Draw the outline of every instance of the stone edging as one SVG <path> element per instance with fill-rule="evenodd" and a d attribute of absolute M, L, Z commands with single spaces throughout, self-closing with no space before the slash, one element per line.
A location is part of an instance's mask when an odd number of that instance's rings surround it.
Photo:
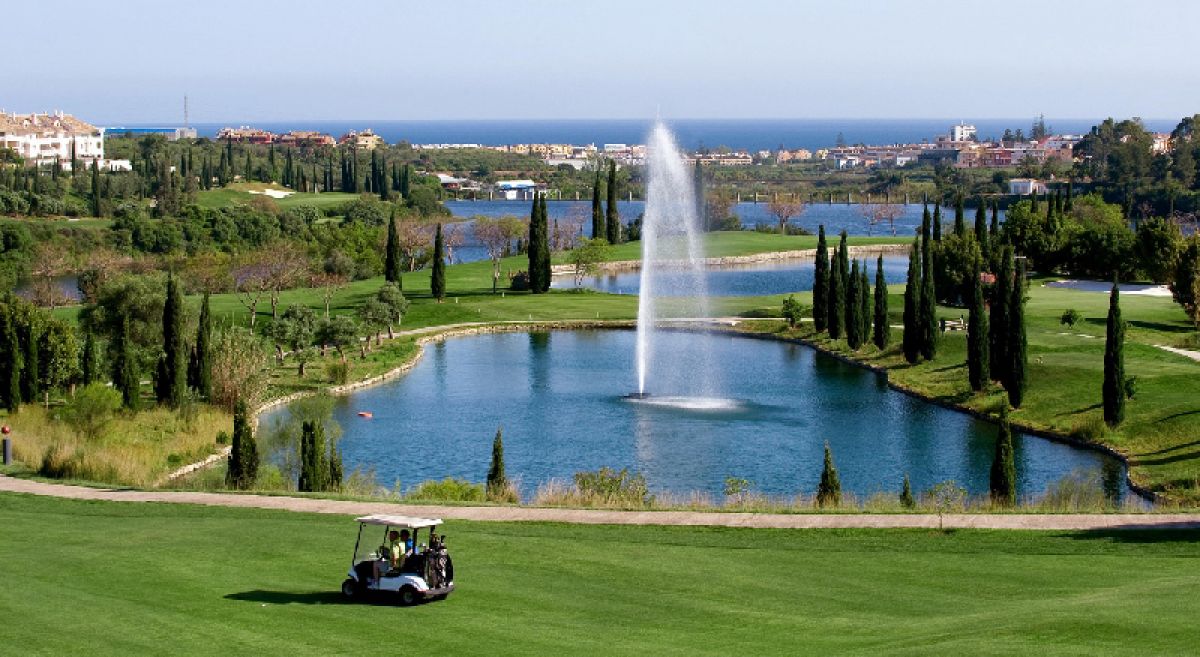
<path fill-rule="evenodd" d="M 707 267 L 716 267 L 743 264 L 748 264 L 815 257 L 816 248 L 798 250 L 767 252 L 736 256 L 710 257 L 702 260 L 702 264 Z M 847 246 L 848 254 L 852 256 L 872 255 L 907 254 L 912 246 L 908 244 L 880 244 L 878 245 L 867 245 Z M 639 270 L 642 265 L 642 260 L 624 260 L 597 263 L 598 271 L 605 272 Z M 557 276 L 574 275 L 574 266 L 569 264 L 552 265 L 551 274 Z M 688 265 L 687 261 L 677 260 L 670 260 L 660 263 L 668 267 Z"/>

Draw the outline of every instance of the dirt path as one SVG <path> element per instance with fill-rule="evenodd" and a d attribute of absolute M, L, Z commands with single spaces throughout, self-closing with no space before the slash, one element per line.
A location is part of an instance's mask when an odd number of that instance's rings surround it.
<path fill-rule="evenodd" d="M 268 509 L 353 516 L 374 513 L 383 513 L 479 521 L 524 521 L 594 524 L 712 526 L 797 529 L 816 528 L 933 528 L 938 526 L 938 516 L 930 514 L 778 514 L 733 512 L 621 511 L 547 508 L 447 506 L 329 500 L 313 498 L 201 492 L 111 490 L 41 482 L 0 475 L 0 491 L 83 500 L 195 504 L 213 506 Z M 944 517 L 945 526 L 953 528 L 1061 530 L 1137 529 L 1200 529 L 1200 513 L 1183 514 L 951 514 Z"/>

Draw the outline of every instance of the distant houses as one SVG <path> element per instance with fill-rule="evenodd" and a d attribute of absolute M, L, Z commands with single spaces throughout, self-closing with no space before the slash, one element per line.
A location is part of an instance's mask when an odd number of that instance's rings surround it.
<path fill-rule="evenodd" d="M 71 115 L 58 111 L 51 113 L 40 113 L 23 114 L 0 112 L 0 148 L 11 149 L 30 166 L 57 165 L 69 170 L 73 162 L 90 167 L 94 163 L 103 169 L 116 170 L 127 170 L 131 167 L 128 160 L 106 160 L 104 149 L 104 129 L 81 120 Z"/>

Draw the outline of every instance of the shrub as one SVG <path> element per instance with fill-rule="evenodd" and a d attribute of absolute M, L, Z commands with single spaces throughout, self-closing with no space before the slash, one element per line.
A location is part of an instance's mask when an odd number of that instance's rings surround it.
<path fill-rule="evenodd" d="M 943 518 L 945 514 L 954 511 L 961 511 L 965 508 L 966 498 L 966 491 L 954 481 L 949 480 L 938 483 L 925 494 L 926 502 L 935 509 L 939 520 L 939 530 L 944 529 Z"/>
<path fill-rule="evenodd" d="M 115 389 L 99 383 L 92 383 L 78 390 L 73 398 L 68 403 L 63 412 L 64 420 L 85 438 L 94 439 L 98 437 L 103 429 L 122 405 L 122 394 Z"/>
<path fill-rule="evenodd" d="M 1079 312 L 1072 308 L 1064 311 L 1060 318 L 1060 323 L 1070 328 L 1072 328 L 1083 318 Z"/>
<path fill-rule="evenodd" d="M 517 291 L 524 291 L 529 290 L 529 275 L 527 270 L 521 270 L 510 274 L 510 290 Z"/>
<path fill-rule="evenodd" d="M 83 471 L 83 449 L 77 446 L 72 446 L 56 441 L 47 448 L 37 472 L 44 477 L 61 479 L 78 478 Z"/>
<path fill-rule="evenodd" d="M 1072 512 L 1101 510 L 1111 505 L 1105 496 L 1103 487 L 1097 484 L 1099 477 L 1096 472 L 1077 471 L 1065 476 L 1048 486 L 1043 496 L 1036 503 L 1038 509 L 1046 511 Z"/>
<path fill-rule="evenodd" d="M 338 385 L 342 385 L 347 383 L 350 377 L 351 366 L 349 362 L 335 361 L 326 365 L 325 369 L 331 383 Z"/>
<path fill-rule="evenodd" d="M 651 500 L 644 475 L 637 473 L 630 473 L 626 468 L 616 471 L 606 466 L 594 472 L 588 471 L 577 472 L 574 476 L 575 487 L 584 498 L 595 500 L 603 504 L 629 504 L 637 506 L 646 506 Z"/>
<path fill-rule="evenodd" d="M 473 502 L 485 501 L 486 496 L 483 484 L 474 484 L 465 480 L 448 477 L 442 480 L 431 480 L 420 483 L 404 496 L 406 500 L 429 501 L 450 501 Z"/>
<path fill-rule="evenodd" d="M 812 311 L 794 299 L 794 295 L 790 295 L 783 301 L 782 308 L 782 315 L 787 321 L 790 328 L 794 328 L 801 321 L 803 317 Z"/>

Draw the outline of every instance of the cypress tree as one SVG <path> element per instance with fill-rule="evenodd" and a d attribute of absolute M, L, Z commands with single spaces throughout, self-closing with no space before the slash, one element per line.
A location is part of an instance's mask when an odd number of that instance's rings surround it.
<path fill-rule="evenodd" d="M 101 209 L 100 190 L 98 160 L 93 160 L 91 176 L 91 210 L 94 217 L 101 218 Z"/>
<path fill-rule="evenodd" d="M 493 443 L 490 463 L 486 479 L 486 491 L 489 496 L 496 496 L 502 494 L 507 486 L 505 470 L 502 434 L 502 427 L 498 427 Z"/>
<path fill-rule="evenodd" d="M 401 192 L 405 199 L 407 199 L 411 191 L 411 166 L 407 163 L 403 166 L 401 181 Z"/>
<path fill-rule="evenodd" d="M 994 458 L 990 471 L 989 486 L 991 499 L 994 504 L 1000 506 L 1012 506 L 1016 500 L 1016 479 L 1014 449 L 1011 429 L 1007 416 L 1007 412 L 1003 412 L 999 428 L 995 448 Z"/>
<path fill-rule="evenodd" d="M 827 442 L 824 448 L 824 464 L 817 490 L 816 500 L 819 507 L 836 507 L 840 505 L 841 497 L 841 488 L 839 475 L 833 461 L 831 450 Z"/>
<path fill-rule="evenodd" d="M 931 225 L 932 221 L 929 209 L 928 204 L 924 202 L 923 206 L 922 221 L 920 229 L 920 235 L 922 240 L 927 239 L 930 234 Z"/>
<path fill-rule="evenodd" d="M 186 349 L 183 332 L 183 296 L 178 281 L 169 273 L 167 284 L 167 291 L 163 314 L 163 374 L 165 378 L 161 383 L 159 401 L 176 408 L 185 397 L 187 384 L 186 375 Z"/>
<path fill-rule="evenodd" d="M 85 335 L 85 339 L 81 356 L 81 375 L 80 380 L 81 384 L 85 386 L 97 381 L 96 363 L 96 347 L 94 335 L 91 331 L 87 331 Z"/>
<path fill-rule="evenodd" d="M 440 303 L 445 298 L 445 278 L 444 247 L 442 226 L 439 222 L 436 227 L 431 280 L 431 289 L 433 297 Z"/>
<path fill-rule="evenodd" d="M 909 478 L 907 474 L 905 474 L 903 480 L 902 489 L 899 500 L 902 507 L 908 509 L 915 508 L 916 504 L 913 494 Z"/>
<path fill-rule="evenodd" d="M 402 256 L 398 238 L 398 230 L 394 208 L 388 222 L 387 239 L 385 249 L 385 258 L 384 275 L 387 282 L 395 283 L 402 291 Z"/>
<path fill-rule="evenodd" d="M 1030 207 L 1032 213 L 1038 213 L 1039 209 L 1038 195 L 1036 191 L 1033 191 L 1031 199 L 1031 209 Z"/>
<path fill-rule="evenodd" d="M 621 229 L 619 221 L 619 215 L 617 207 L 617 191 L 616 162 L 610 160 L 607 187 L 606 230 L 608 242 L 614 245 L 620 242 Z"/>
<path fill-rule="evenodd" d="M 238 400 L 235 407 L 233 423 L 233 432 L 226 476 L 226 484 L 232 488 L 244 490 L 252 488 L 256 482 L 259 466 L 259 458 L 252 428 L 249 424 L 247 403 L 243 400 Z"/>
<path fill-rule="evenodd" d="M 1110 294 L 1110 304 L 1107 320 L 1103 388 L 1103 413 L 1105 422 L 1111 427 L 1115 427 L 1123 421 L 1125 413 L 1125 401 L 1126 397 L 1123 348 L 1125 328 L 1120 309 L 1118 284 L 1114 281 Z"/>
<path fill-rule="evenodd" d="M 1025 272 L 1024 260 L 1015 270 L 1011 299 L 1009 305 L 1008 360 L 1005 385 L 1012 408 L 1020 408 L 1027 383 L 1027 341 L 1024 314 Z"/>
<path fill-rule="evenodd" d="M 603 211 L 601 199 L 601 184 L 602 180 L 600 167 L 597 166 L 593 188 L 591 212 L 592 216 L 592 239 L 607 238 L 606 220 Z"/>
<path fill-rule="evenodd" d="M 1066 195 L 1063 208 L 1065 212 L 1071 212 L 1073 209 L 1073 179 L 1069 179 L 1066 190 Z"/>
<path fill-rule="evenodd" d="M 122 330 L 118 335 L 116 347 L 116 357 L 113 362 L 114 367 L 113 382 L 121 391 L 124 406 L 129 410 L 136 411 L 140 409 L 140 375 L 131 342 L 129 321 L 126 317 L 122 323 Z"/>
<path fill-rule="evenodd" d="M 920 308 L 917 316 L 920 329 L 920 354 L 926 360 L 932 360 L 936 357 L 937 342 L 939 333 L 937 324 L 936 307 L 936 294 L 934 280 L 934 273 L 932 247 L 929 241 L 923 241 L 921 262 L 922 268 L 920 303 Z M 934 228 L 940 224 L 935 220 Z"/>
<path fill-rule="evenodd" d="M 941 202 L 940 201 L 934 205 L 932 224 L 932 239 L 936 242 L 940 242 L 942 238 Z"/>
<path fill-rule="evenodd" d="M 1007 335 L 1009 328 L 1009 306 L 1012 295 L 1013 259 L 1011 246 L 1004 246 L 999 253 L 999 265 L 993 290 L 989 322 L 990 373 L 992 380 L 1004 382 L 1008 366 L 1008 353 L 1009 343 Z"/>
<path fill-rule="evenodd" d="M 852 350 L 858 350 L 863 342 L 861 332 L 862 324 L 859 314 L 861 306 L 861 278 L 859 272 L 858 260 L 856 258 L 852 265 L 846 288 L 845 321 L 847 344 Z"/>
<path fill-rule="evenodd" d="M 985 199 L 981 196 L 979 200 L 975 216 L 974 229 L 975 238 L 979 246 L 984 263 L 990 262 L 990 245 L 988 237 L 988 232 Z"/>
<path fill-rule="evenodd" d="M 860 343 L 864 344 L 872 340 L 872 303 L 870 282 L 867 273 L 867 266 L 865 258 L 859 268 L 859 309 L 858 316 L 860 323 Z"/>
<path fill-rule="evenodd" d="M 828 328 L 830 339 L 841 339 L 846 329 L 845 321 L 849 279 L 847 247 L 846 243 L 847 237 L 843 229 L 840 239 L 838 248 L 831 266 L 829 290 L 829 309 Z"/>
<path fill-rule="evenodd" d="M 22 367 L 20 341 L 14 320 L 11 300 L 0 307 L 0 346 L 2 350 L 0 354 L 0 401 L 9 414 L 15 414 L 19 409 L 21 402 L 21 395 L 20 384 Z"/>
<path fill-rule="evenodd" d="M 548 228 L 548 213 L 546 195 L 542 194 L 539 201 L 539 210 L 541 218 L 543 238 L 540 247 L 542 252 L 539 261 L 542 269 L 540 279 L 542 283 L 542 292 L 548 292 L 550 288 L 552 280 L 552 262 L 550 248 Z M 555 225 L 557 230 L 557 219 Z"/>
<path fill-rule="evenodd" d="M 23 353 L 20 383 L 20 388 L 22 400 L 27 403 L 36 403 L 41 390 L 40 384 L 41 374 L 38 345 L 40 340 L 40 331 L 35 317 L 31 314 L 21 326 L 19 332 Z"/>
<path fill-rule="evenodd" d="M 954 231 L 954 235 L 961 238 L 966 235 L 965 215 L 964 198 L 961 193 L 957 195 L 955 208 Z"/>
<path fill-rule="evenodd" d="M 299 448 L 300 471 L 296 489 L 301 492 L 312 492 L 320 489 L 316 487 L 317 477 L 314 444 L 315 422 L 305 420 L 302 424 Z"/>
<path fill-rule="evenodd" d="M 990 223 L 989 230 L 989 244 L 993 245 L 992 247 L 994 256 L 995 244 L 998 244 L 999 237 L 998 202 L 997 200 L 993 200 L 991 207 Z"/>
<path fill-rule="evenodd" d="M 977 263 L 972 273 L 973 282 L 968 324 L 968 351 L 967 360 L 969 380 L 972 390 L 979 391 L 983 390 L 990 379 L 989 335 L 983 289 L 980 277 L 981 272 Z"/>
<path fill-rule="evenodd" d="M 698 159 L 694 166 L 693 179 L 698 224 L 705 230 L 710 230 L 708 222 L 706 205 L 705 200 L 705 183 L 703 170 L 703 166 Z"/>
<path fill-rule="evenodd" d="M 531 292 L 535 294 L 541 293 L 541 284 L 540 279 L 542 268 L 540 263 L 541 253 L 541 242 L 546 239 L 545 226 L 541 223 L 540 206 L 537 193 L 535 195 L 530 212 L 529 234 L 527 248 L 529 288 Z"/>
<path fill-rule="evenodd" d="M 874 294 L 874 321 L 873 342 L 878 349 L 882 350 L 887 348 L 890 340 L 890 329 L 888 315 L 888 291 L 883 266 L 883 258 L 881 254 L 877 260 Z"/>
<path fill-rule="evenodd" d="M 250 152 L 248 148 L 246 152 L 245 165 L 245 173 L 244 178 L 248 183 L 251 179 L 252 165 L 252 160 Z"/>
<path fill-rule="evenodd" d="M 211 395 L 212 390 L 211 371 L 211 322 L 209 293 L 205 292 L 202 302 L 198 323 L 196 340 L 192 350 L 192 358 L 189 367 L 189 384 L 201 398 L 208 399 Z"/>
<path fill-rule="evenodd" d="M 830 264 L 824 224 L 820 225 L 814 265 L 813 308 L 814 327 L 817 332 L 823 331 L 827 328 Z"/>
<path fill-rule="evenodd" d="M 919 238 L 915 239 L 910 252 L 904 296 L 902 347 L 906 361 L 910 363 L 916 363 L 919 358 L 920 350 L 920 327 L 917 319 L 919 310 L 920 288 L 920 274 L 921 268 L 920 261 Z"/>

